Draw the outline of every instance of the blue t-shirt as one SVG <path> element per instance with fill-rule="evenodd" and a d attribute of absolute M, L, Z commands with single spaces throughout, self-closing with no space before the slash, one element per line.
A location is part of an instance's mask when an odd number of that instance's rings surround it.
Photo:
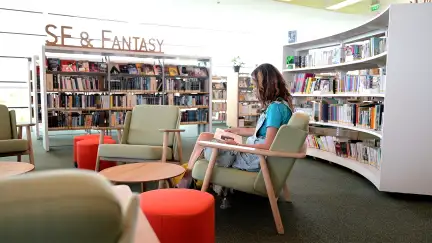
<path fill-rule="evenodd" d="M 258 131 L 257 136 L 260 137 L 266 137 L 266 132 L 268 127 L 274 127 L 278 129 L 283 125 L 288 123 L 292 115 L 292 113 L 288 106 L 283 103 L 276 103 L 276 102 L 269 105 L 266 111 L 266 118 L 263 124 L 259 130 Z"/>

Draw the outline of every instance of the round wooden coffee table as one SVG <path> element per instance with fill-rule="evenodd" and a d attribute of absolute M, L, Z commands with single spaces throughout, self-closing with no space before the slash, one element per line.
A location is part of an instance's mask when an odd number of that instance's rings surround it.
<path fill-rule="evenodd" d="M 26 173 L 31 171 L 34 170 L 34 165 L 24 162 L 0 162 L 0 177 L 4 177 L 17 175 Z"/>
<path fill-rule="evenodd" d="M 174 164 L 170 163 L 156 162 L 144 162 L 140 163 L 133 163 L 116 166 L 105 169 L 98 173 L 104 176 L 111 181 L 115 183 L 142 183 L 154 181 L 162 181 L 166 180 L 171 188 L 173 186 L 170 179 L 178 176 L 185 172 L 185 169 L 181 166 Z"/>

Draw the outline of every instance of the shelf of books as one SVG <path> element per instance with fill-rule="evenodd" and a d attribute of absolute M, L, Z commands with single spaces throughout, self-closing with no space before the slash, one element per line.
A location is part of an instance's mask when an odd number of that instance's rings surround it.
<path fill-rule="evenodd" d="M 226 123 L 227 98 L 227 77 L 221 76 L 213 76 L 212 79 L 212 108 L 213 106 L 212 115 L 213 123 Z"/>
<path fill-rule="evenodd" d="M 44 147 L 48 152 L 49 148 L 48 132 L 53 131 L 78 130 L 91 130 L 93 126 L 116 127 L 123 124 L 126 112 L 131 110 L 137 105 L 145 104 L 154 105 L 169 105 L 178 106 L 181 110 L 181 125 L 196 125 L 204 130 L 211 129 L 211 118 L 209 114 L 211 107 L 211 86 L 209 79 L 211 72 L 211 58 L 176 56 L 161 54 L 154 56 L 144 53 L 133 53 L 134 60 L 127 60 L 131 54 L 118 52 L 112 55 L 106 52 L 100 53 L 96 50 L 91 53 L 93 59 L 80 55 L 80 59 L 73 57 L 76 51 L 74 48 L 55 49 L 55 53 L 50 52 L 50 46 L 45 46 L 42 56 L 46 63 L 40 72 L 44 74 L 41 89 L 41 112 L 44 125 Z M 71 54 L 66 57 L 57 57 L 58 53 Z M 99 54 L 99 61 L 93 57 Z M 188 65 L 182 65 L 183 60 Z"/>
<path fill-rule="evenodd" d="M 230 78 L 228 82 L 228 96 L 227 125 L 233 127 L 255 127 L 258 119 L 260 115 L 261 105 L 253 92 L 253 86 L 250 75 L 245 73 L 234 73 Z"/>
<path fill-rule="evenodd" d="M 427 13 L 432 11 L 432 6 L 428 5 L 426 10 L 419 5 L 392 5 L 392 6 L 365 24 L 342 33 L 307 42 L 288 44 L 283 47 L 283 75 L 289 86 L 293 96 L 296 111 L 307 112 L 310 117 L 310 131 L 307 139 L 308 155 L 335 163 L 357 172 L 373 183 L 377 189 L 381 191 L 432 195 L 432 177 L 424 170 L 432 171 L 428 158 L 432 157 L 431 150 L 418 144 L 429 143 L 432 130 L 427 123 L 430 119 L 430 113 L 424 113 L 428 108 L 421 97 L 429 96 L 425 89 L 409 88 L 411 80 L 419 73 L 424 77 L 432 74 L 432 69 L 422 62 L 427 62 L 427 55 L 421 51 L 421 45 L 427 45 L 426 40 L 418 44 L 406 36 L 415 36 L 422 39 L 432 37 L 432 31 L 417 35 L 410 25 L 414 25 L 423 18 L 432 19 Z M 421 78 L 415 78 L 416 86 L 428 82 Z M 400 109 L 408 111 L 415 116 L 405 115 Z M 411 64 L 400 60 L 417 60 Z M 409 15 L 409 23 L 405 23 Z M 420 24 L 426 29 L 426 24 Z"/>

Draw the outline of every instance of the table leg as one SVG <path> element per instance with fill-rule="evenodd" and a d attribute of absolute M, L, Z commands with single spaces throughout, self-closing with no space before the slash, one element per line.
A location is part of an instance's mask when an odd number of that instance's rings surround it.
<path fill-rule="evenodd" d="M 166 181 L 168 185 L 168 188 L 174 188 L 175 187 L 172 181 L 172 179 L 167 179 Z"/>
<path fill-rule="evenodd" d="M 99 144 L 103 144 L 104 143 L 104 139 L 105 131 L 103 130 L 100 131 Z"/>
<path fill-rule="evenodd" d="M 141 185 L 141 192 L 145 192 L 146 190 L 146 186 L 144 182 L 142 182 Z"/>

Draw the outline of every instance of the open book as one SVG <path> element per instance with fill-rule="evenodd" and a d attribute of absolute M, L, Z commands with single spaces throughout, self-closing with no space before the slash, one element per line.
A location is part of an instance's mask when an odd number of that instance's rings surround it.
<path fill-rule="evenodd" d="M 225 140 L 231 139 L 235 141 L 236 143 L 241 144 L 243 143 L 243 140 L 241 136 L 233 133 L 227 132 L 224 131 L 224 130 L 217 128 L 214 135 L 214 139 L 218 141 L 219 142 L 225 142 Z"/>

